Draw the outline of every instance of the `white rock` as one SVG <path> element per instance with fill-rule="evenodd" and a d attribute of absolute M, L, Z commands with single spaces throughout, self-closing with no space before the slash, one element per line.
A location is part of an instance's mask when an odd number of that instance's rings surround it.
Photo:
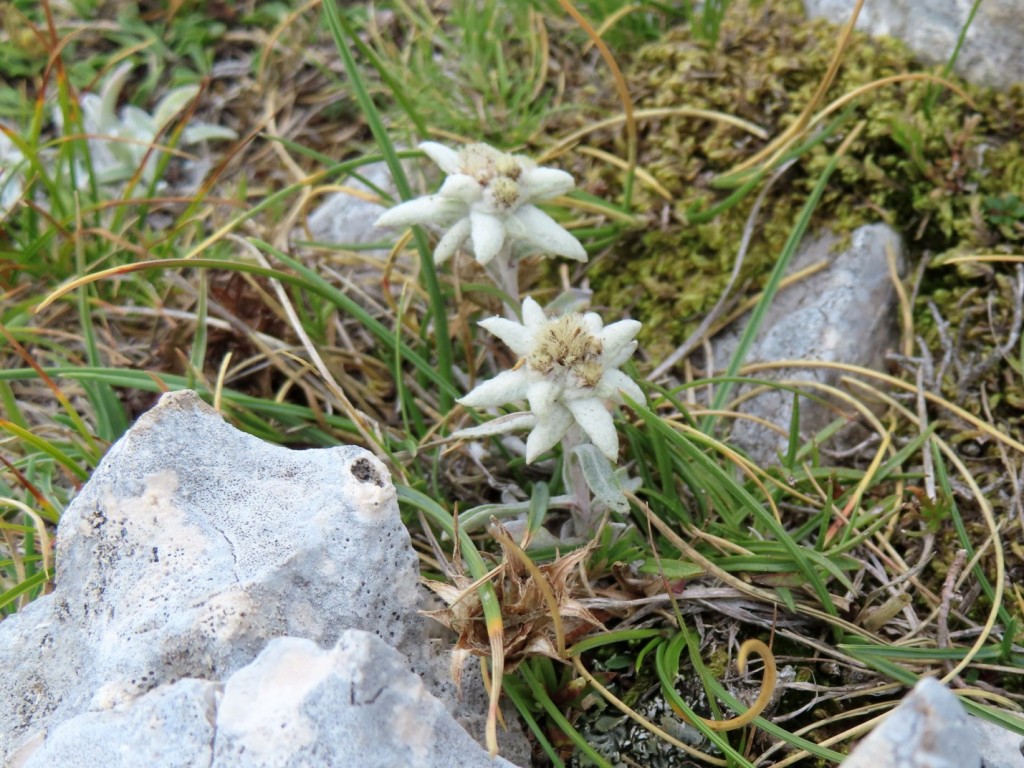
<path fill-rule="evenodd" d="M 218 684 L 252 661 L 272 638 L 293 635 L 330 648 L 348 628 L 370 631 L 405 656 L 407 669 L 426 674 L 430 689 L 443 695 L 454 687 L 438 670 L 447 670 L 447 661 L 430 652 L 419 607 L 417 559 L 399 515 L 395 492 L 385 467 L 371 454 L 354 446 L 299 452 L 270 445 L 233 428 L 192 392 L 167 393 L 111 450 L 64 515 L 58 528 L 56 590 L 0 624 L 0 764 L 29 759 L 34 749 L 57 755 L 91 719 L 106 714 L 103 728 L 115 728 L 118 721 L 147 723 L 140 702 L 144 694 L 180 695 L 165 689 L 186 678 Z"/>
<path fill-rule="evenodd" d="M 956 697 L 934 678 L 924 678 L 871 734 L 862 741 L 842 764 L 843 768 L 979 768 L 981 761 L 977 744 L 977 736 L 968 717 Z"/>
<path fill-rule="evenodd" d="M 899 236 L 885 224 L 860 227 L 851 234 L 849 248 L 836 254 L 834 248 L 839 238 L 827 232 L 807 239 L 793 259 L 789 270 L 791 274 L 825 259 L 830 262 L 827 268 L 779 292 L 764 318 L 760 330 L 746 357 L 747 363 L 795 360 L 850 364 L 874 368 L 882 365 L 886 351 L 897 345 L 896 292 L 889 275 L 886 250 L 891 248 L 901 265 L 903 248 Z M 788 440 L 750 420 L 736 420 L 730 442 L 746 450 L 757 463 L 764 465 L 777 463 L 777 454 L 785 451 Z M 793 395 L 787 391 L 773 390 L 746 401 L 739 410 L 766 420 L 788 432 L 792 414 Z M 828 368 L 792 368 L 757 373 L 756 378 L 796 380 L 835 384 L 841 374 Z M 801 400 L 801 432 L 806 436 L 826 426 L 837 414 L 806 397 Z M 731 358 L 747 320 L 742 317 L 735 326 L 714 340 L 715 368 L 722 370 Z"/>
<path fill-rule="evenodd" d="M 368 185 L 357 179 L 349 178 L 343 184 L 355 192 L 335 192 L 328 195 L 318 207 L 312 211 L 308 217 L 309 232 L 316 241 L 350 246 L 392 240 L 395 233 L 374 227 L 374 222 L 388 207 L 367 198 L 377 195 Z M 390 193 L 395 194 L 394 182 L 385 162 L 368 164 L 358 170 L 361 175 L 379 188 Z"/>
<path fill-rule="evenodd" d="M 874 35 L 887 35 L 903 40 L 924 62 L 932 64 L 946 63 L 953 54 L 957 41 L 974 5 L 974 0 L 866 0 L 858 18 L 857 27 Z M 955 66 L 956 72 L 974 83 L 1004 88 L 1016 82 L 1024 81 L 1024 58 L 1019 54 L 1024 47 L 1024 11 L 1019 0 L 986 0 L 981 3 L 968 31 Z M 803 0 L 809 16 L 822 16 L 840 25 L 848 20 L 853 4 L 850 0 Z"/>
<path fill-rule="evenodd" d="M 309 641 L 286 637 L 272 641 L 254 662 L 229 678 L 217 715 L 213 768 L 271 768 L 290 765 L 431 768 L 452 766 L 510 768 L 512 764 L 501 758 L 493 759 L 453 720 L 443 705 L 427 691 L 419 677 L 407 670 L 405 661 L 399 653 L 371 633 L 353 630 L 345 631 L 333 649 L 324 651 Z"/>
<path fill-rule="evenodd" d="M 212 682 L 189 679 L 158 687 L 140 697 L 115 708 L 81 714 L 60 724 L 40 742 L 25 749 L 25 768 L 45 768 L 55 766 L 73 766 L 77 768 L 110 768 L 114 766 L 150 766 L 162 768 L 188 768 L 211 764 L 215 728 L 216 702 L 220 685 Z"/>
<path fill-rule="evenodd" d="M 1024 768 L 1024 737 L 1019 733 L 1012 732 L 993 723 L 977 718 L 971 718 L 972 727 L 977 734 L 979 751 L 982 759 L 982 768 Z M 1020 717 L 1019 713 L 1015 713 L 1016 717 Z"/>
<path fill-rule="evenodd" d="M 81 714 L 59 725 L 42 741 L 27 748 L 23 768 L 138 766 L 168 768 L 208 765 L 212 768 L 273 768 L 277 766 L 359 766 L 363 768 L 447 768 L 451 766 L 513 768 L 513 764 L 501 758 L 492 760 L 407 667 L 406 658 L 375 635 L 357 629 L 345 630 L 332 650 L 325 650 L 308 640 L 290 637 L 273 639 L 254 661 L 231 675 L 224 685 L 191 679 L 165 684 L 113 708 Z"/>

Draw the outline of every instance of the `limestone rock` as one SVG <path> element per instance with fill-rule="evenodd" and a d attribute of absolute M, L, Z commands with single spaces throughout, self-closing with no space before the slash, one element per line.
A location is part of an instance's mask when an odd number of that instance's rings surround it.
<path fill-rule="evenodd" d="M 974 0 L 866 0 L 856 26 L 874 35 L 888 35 L 902 40 L 925 62 L 931 64 L 946 63 L 953 54 L 960 34 L 970 15 Z M 977 84 L 1006 88 L 1014 83 L 1024 81 L 1024 58 L 1019 54 L 1024 47 L 1024 16 L 1019 0 L 984 0 L 969 28 L 954 70 L 966 79 Z M 824 17 L 837 24 L 845 23 L 854 5 L 848 0 L 803 0 L 809 16 Z"/>
<path fill-rule="evenodd" d="M 345 186 L 352 190 L 335 192 L 326 197 L 320 205 L 311 212 L 308 218 L 309 231 L 315 241 L 353 246 L 387 240 L 393 237 L 393 233 L 375 227 L 374 222 L 388 207 L 372 200 L 377 194 L 366 184 L 354 178 L 345 181 Z M 386 163 L 378 162 L 359 168 L 359 174 L 379 188 L 394 194 L 394 184 Z"/>
<path fill-rule="evenodd" d="M 979 752 L 982 760 L 982 768 L 1024 768 L 1024 736 L 1001 727 L 993 723 L 977 718 L 971 718 L 972 727 L 977 735 Z"/>
<path fill-rule="evenodd" d="M 955 696 L 934 678 L 924 678 L 872 733 L 861 742 L 843 763 L 843 768 L 979 768 L 981 764 L 976 735 L 970 720 Z"/>
<path fill-rule="evenodd" d="M 60 724 L 43 739 L 22 748 L 25 768 L 45 768 L 51 766 L 74 766 L 78 768 L 110 768 L 114 766 L 150 766 L 162 768 L 189 768 L 211 764 L 217 701 L 221 685 L 192 678 L 159 686 L 146 694 L 114 708 L 83 713 Z"/>
<path fill-rule="evenodd" d="M 891 250 L 902 263 L 902 244 L 898 235 L 885 224 L 864 226 L 851 233 L 849 247 L 840 253 L 833 252 L 838 238 L 827 231 L 807 240 L 789 265 L 791 274 L 825 259 L 830 263 L 825 269 L 780 291 L 766 314 L 754 343 L 746 357 L 747 363 L 793 360 L 844 363 L 877 368 L 882 364 L 886 351 L 898 343 L 896 292 L 889 275 L 887 251 Z M 737 420 L 730 441 L 748 452 L 761 465 L 777 463 L 777 453 L 785 451 L 787 439 L 750 420 Z M 746 401 L 739 410 L 761 418 L 788 431 L 792 414 L 793 394 L 780 390 L 773 390 Z M 757 374 L 758 378 L 797 380 L 835 384 L 840 374 L 827 368 L 792 368 Z M 822 428 L 836 416 L 831 410 L 805 398 L 801 400 L 801 431 L 805 436 Z M 746 320 L 741 318 L 736 326 L 714 340 L 715 368 L 724 368 L 736 347 Z"/>
<path fill-rule="evenodd" d="M 452 692 L 452 683 L 437 671 L 448 662 L 429 651 L 419 607 L 418 562 L 398 512 L 395 492 L 385 467 L 372 454 L 352 446 L 299 452 L 271 445 L 233 428 L 192 392 L 167 393 L 111 450 L 63 516 L 57 531 L 57 588 L 0 624 L 0 762 L 28 758 L 37 747 L 59 756 L 88 718 L 108 712 L 104 727 L 115 728 L 119 714 L 138 723 L 158 722 L 139 709 L 129 714 L 122 709 L 159 688 L 160 696 L 146 700 L 154 713 L 166 710 L 160 697 L 184 695 L 167 687 L 189 678 L 218 685 L 254 659 L 272 638 L 291 635 L 331 648 L 348 628 L 371 632 L 403 655 L 408 669 L 427 674 L 428 686 L 441 695 Z"/>
<path fill-rule="evenodd" d="M 443 768 L 450 765 L 511 768 L 512 764 L 501 758 L 493 760 L 451 717 L 442 704 L 427 691 L 419 677 L 408 671 L 401 655 L 374 635 L 356 630 L 345 631 L 333 649 L 324 651 L 305 639 L 283 638 L 272 641 L 253 663 L 233 675 L 227 682 L 218 713 L 213 768 L 249 768 L 298 765 L 382 767 L 405 766 L 412 768 Z"/>
<path fill-rule="evenodd" d="M 450 765 L 513 768 L 512 763 L 500 758 L 494 760 L 462 729 L 416 675 L 409 671 L 404 657 L 374 634 L 354 629 L 343 631 L 335 647 L 326 651 L 307 639 L 274 638 L 252 663 L 231 674 L 224 685 L 191 679 L 165 684 L 113 708 L 87 712 L 62 723 L 39 744 L 29 746 L 25 768 L 71 765 L 81 768 L 132 766 L 239 768 L 273 768 L 277 766 L 360 766 L 364 768 L 446 768 Z"/>

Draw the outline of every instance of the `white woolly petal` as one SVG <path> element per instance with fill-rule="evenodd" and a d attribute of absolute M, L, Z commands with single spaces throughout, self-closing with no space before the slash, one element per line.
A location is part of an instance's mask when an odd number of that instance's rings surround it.
<path fill-rule="evenodd" d="M 84 131 L 91 134 L 98 133 L 108 130 L 116 121 L 116 117 L 112 112 L 109 116 L 109 120 L 104 121 L 103 104 L 99 96 L 95 94 L 89 93 L 81 96 L 80 103 L 82 110 L 82 120 Z"/>
<path fill-rule="evenodd" d="M 233 140 L 238 138 L 237 132 L 229 128 L 205 123 L 199 123 L 187 127 L 182 131 L 181 140 L 184 145 L 190 145 L 211 140 Z"/>
<path fill-rule="evenodd" d="M 598 449 L 612 462 L 617 461 L 618 451 L 618 437 L 610 414 L 602 401 L 596 398 L 573 400 L 566 403 L 576 421 Z"/>
<path fill-rule="evenodd" d="M 631 358 L 638 346 L 638 342 L 634 341 L 629 342 L 618 350 L 614 355 L 610 356 L 606 353 L 603 359 L 603 363 L 606 368 L 618 368 Z"/>
<path fill-rule="evenodd" d="M 514 321 L 499 317 L 492 317 L 479 321 L 478 324 L 503 342 L 519 357 L 526 357 L 533 348 L 533 333 L 522 325 Z"/>
<path fill-rule="evenodd" d="M 603 321 L 597 313 L 593 312 L 586 312 L 583 316 L 583 322 L 592 335 L 600 336 L 603 328 Z"/>
<path fill-rule="evenodd" d="M 516 430 L 533 428 L 536 424 L 536 417 L 531 412 L 519 412 L 501 416 L 476 426 L 456 431 L 451 436 L 456 439 L 466 439 L 505 433 Z"/>
<path fill-rule="evenodd" d="M 530 463 L 549 450 L 562 439 L 566 432 L 572 425 L 574 420 L 571 412 L 563 406 L 555 405 L 537 424 L 531 432 L 527 439 L 526 462 Z"/>
<path fill-rule="evenodd" d="M 476 259 L 481 265 L 486 265 L 499 253 L 506 239 L 506 232 L 503 220 L 495 216 L 473 210 L 470 214 L 473 248 Z"/>
<path fill-rule="evenodd" d="M 643 404 L 647 401 L 643 392 L 633 379 L 626 374 L 618 370 L 612 369 L 606 371 L 595 389 L 595 393 L 602 397 L 612 398 L 619 402 L 622 401 L 620 391 L 625 393 L 630 399 L 638 403 Z"/>
<path fill-rule="evenodd" d="M 527 297 L 523 300 L 522 309 L 523 325 L 534 332 L 547 321 L 544 311 L 538 303 L 531 297 Z"/>
<path fill-rule="evenodd" d="M 444 197 L 460 201 L 468 206 L 483 199 L 483 187 L 471 177 L 463 174 L 457 174 L 447 177 L 441 187 L 438 194 Z"/>
<path fill-rule="evenodd" d="M 527 392 L 527 377 L 525 369 L 521 368 L 517 370 L 504 371 L 492 379 L 482 382 L 466 395 L 456 401 L 461 405 L 480 408 L 500 406 L 510 402 L 525 400 Z"/>
<path fill-rule="evenodd" d="M 528 244 L 542 253 L 557 255 L 584 262 L 588 260 L 586 251 L 577 239 L 548 215 L 533 205 L 523 205 L 509 218 L 506 225 L 511 236 Z"/>
<path fill-rule="evenodd" d="M 160 130 L 185 109 L 186 105 L 196 97 L 200 91 L 200 87 L 196 85 L 187 85 L 169 91 L 161 100 L 156 107 L 152 116 L 146 115 L 152 125 L 154 132 Z"/>
<path fill-rule="evenodd" d="M 523 176 L 537 169 L 538 167 L 536 162 L 531 158 L 525 155 L 519 154 L 512 154 L 511 157 L 518 165 Z"/>
<path fill-rule="evenodd" d="M 552 409 L 565 388 L 547 378 L 543 377 L 530 383 L 527 388 L 527 398 L 530 405 L 530 409 L 543 420 Z"/>
<path fill-rule="evenodd" d="M 435 249 L 433 256 L 436 264 L 441 264 L 448 260 L 465 242 L 470 236 L 470 222 L 468 217 L 464 217 L 455 223 L 440 239 Z"/>
<path fill-rule="evenodd" d="M 431 195 L 404 202 L 384 212 L 375 222 L 376 227 L 405 227 L 417 224 L 433 223 L 444 226 L 465 216 L 468 212 L 467 207 L 462 203 L 436 195 Z"/>
<path fill-rule="evenodd" d="M 118 100 L 122 89 L 134 67 L 130 60 L 126 60 L 107 77 L 99 93 L 100 101 L 98 105 L 99 109 L 95 115 L 102 130 L 107 130 L 118 122 L 115 113 Z"/>
<path fill-rule="evenodd" d="M 423 152 L 448 175 L 457 173 L 459 162 L 459 156 L 457 152 L 441 144 L 429 141 L 420 143 L 417 147 Z"/>
<path fill-rule="evenodd" d="M 573 178 L 569 173 L 556 169 L 540 167 L 528 170 L 521 177 L 519 182 L 524 197 L 529 200 L 546 200 L 566 193 L 575 187 L 575 183 Z"/>
<path fill-rule="evenodd" d="M 613 323 L 604 328 L 600 333 L 604 355 L 605 365 L 612 367 L 617 367 L 627 360 L 637 348 L 633 340 L 643 325 L 639 321 L 628 319 Z M 620 355 L 628 349 L 628 353 L 624 358 Z"/>
<path fill-rule="evenodd" d="M 131 105 L 127 105 L 122 109 L 121 116 L 122 130 L 116 131 L 116 135 L 150 143 L 161 126 L 156 124 L 153 118 L 146 111 Z"/>

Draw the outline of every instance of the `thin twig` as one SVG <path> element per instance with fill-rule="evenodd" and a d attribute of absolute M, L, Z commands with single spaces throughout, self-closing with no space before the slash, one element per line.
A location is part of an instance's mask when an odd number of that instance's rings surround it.
<path fill-rule="evenodd" d="M 937 648 L 942 649 L 948 648 L 949 636 L 948 619 L 951 601 L 955 591 L 955 585 L 960 572 L 965 564 L 967 553 L 965 549 L 958 549 L 949 567 L 943 585 L 940 604 L 937 619 Z"/>
<path fill-rule="evenodd" d="M 1020 337 L 1022 323 L 1024 323 L 1024 269 L 1021 265 L 1017 265 L 1016 272 L 1017 280 L 1013 282 L 1013 314 L 1007 339 L 1004 343 L 995 347 L 985 359 L 962 372 L 957 384 L 958 400 L 962 400 L 970 386 L 993 367 L 998 361 L 1004 359 L 1014 350 Z M 990 296 L 987 305 L 990 326 L 995 336 L 995 323 L 992 314 L 992 305 L 993 297 Z M 966 321 L 961 328 L 969 325 Z"/>
<path fill-rule="evenodd" d="M 934 461 L 932 453 L 932 445 L 930 439 L 926 438 L 922 446 L 921 454 L 922 458 L 925 492 L 929 502 L 934 504 L 937 500 Z M 928 430 L 928 417 L 926 403 L 924 395 L 924 365 L 918 367 L 916 379 L 917 393 L 917 402 L 918 430 L 923 434 Z"/>

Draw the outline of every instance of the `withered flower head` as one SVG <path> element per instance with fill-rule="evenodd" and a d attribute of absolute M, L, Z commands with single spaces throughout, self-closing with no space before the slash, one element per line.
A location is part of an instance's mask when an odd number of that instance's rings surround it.
<path fill-rule="evenodd" d="M 497 524 L 495 534 L 502 548 L 502 559 L 492 579 L 501 609 L 503 624 L 503 642 L 506 672 L 511 671 L 524 659 L 538 654 L 565 661 L 558 645 L 577 640 L 594 629 L 603 629 L 602 623 L 574 597 L 578 586 L 578 566 L 592 552 L 593 542 L 547 564 L 529 567 L 523 560 L 526 556 L 503 527 Z M 454 649 L 460 661 L 467 654 L 491 656 L 491 647 L 480 598 L 474 581 L 461 573 L 454 576 L 452 584 L 425 580 L 426 585 L 446 602 L 448 608 L 422 612 L 460 635 Z M 558 624 L 553 618 L 545 588 L 549 588 L 558 609 Z M 559 628 L 565 633 L 560 643 L 556 633 Z M 538 583 L 538 575 L 544 583 Z"/>

